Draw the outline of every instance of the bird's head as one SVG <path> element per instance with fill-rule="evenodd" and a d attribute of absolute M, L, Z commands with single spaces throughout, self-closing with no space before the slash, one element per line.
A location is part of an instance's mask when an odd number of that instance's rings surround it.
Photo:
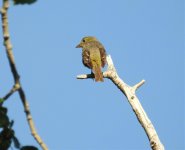
<path fill-rule="evenodd" d="M 81 41 L 76 47 L 77 48 L 82 48 L 92 42 L 97 41 L 98 41 L 95 37 L 91 36 L 86 36 L 88 37 L 84 37 Z"/>

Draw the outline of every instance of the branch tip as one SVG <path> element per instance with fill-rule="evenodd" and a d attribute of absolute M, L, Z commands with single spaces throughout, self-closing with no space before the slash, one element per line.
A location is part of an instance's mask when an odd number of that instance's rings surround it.
<path fill-rule="evenodd" d="M 94 78 L 94 74 L 80 74 L 82 75 L 77 75 L 77 79 L 83 79 Z"/>
<path fill-rule="evenodd" d="M 134 91 L 135 91 L 145 83 L 145 80 L 143 80 L 141 81 L 135 85 L 133 87 Z"/>

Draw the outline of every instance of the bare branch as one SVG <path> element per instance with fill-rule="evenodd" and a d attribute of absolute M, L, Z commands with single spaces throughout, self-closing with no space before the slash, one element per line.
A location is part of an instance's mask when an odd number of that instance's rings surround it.
<path fill-rule="evenodd" d="M 79 75 L 78 74 L 77 79 L 81 79 L 94 78 L 94 74 L 82 74 L 84 75 Z"/>
<path fill-rule="evenodd" d="M 112 59 L 110 55 L 107 55 L 107 58 L 106 58 L 108 66 L 108 70 L 111 71 L 109 70 L 116 72 L 116 70 L 113 63 Z"/>
<path fill-rule="evenodd" d="M 15 92 L 20 89 L 20 87 L 19 83 L 18 83 L 14 84 L 14 85 L 10 91 L 2 98 L 5 100 L 6 100 Z"/>
<path fill-rule="evenodd" d="M 134 91 L 135 91 L 145 83 L 145 80 L 143 80 L 141 81 L 135 85 L 133 87 Z"/>
<path fill-rule="evenodd" d="M 20 82 L 20 77 L 17 70 L 15 63 L 13 54 L 12 49 L 12 45 L 10 39 L 9 31 L 8 26 L 8 17 L 7 13 L 9 6 L 9 0 L 3 0 L 3 5 L 1 10 L 2 22 L 3 33 L 4 43 L 5 48 L 7 56 L 12 74 L 14 79 L 14 83 L 15 85 L 10 91 L 4 98 L 7 99 L 17 90 L 19 94 L 21 100 L 24 107 L 25 112 L 26 116 L 31 132 L 33 136 L 37 142 L 41 147 L 44 150 L 48 150 L 47 146 L 46 145 L 42 140 L 40 136 L 38 134 L 35 127 L 31 114 L 28 102 L 26 98 L 25 94 Z"/>
<path fill-rule="evenodd" d="M 161 143 L 156 131 L 152 123 L 149 119 L 137 97 L 135 93 L 136 90 L 144 84 L 145 80 L 143 80 L 132 87 L 128 85 L 119 77 L 117 73 L 110 55 L 108 57 L 107 55 L 108 70 L 103 73 L 103 77 L 106 78 L 110 79 L 120 90 L 127 98 L 127 99 L 133 110 L 139 122 L 144 129 L 150 142 L 150 147 L 151 145 L 152 150 L 164 150 L 164 147 L 162 143 Z M 79 75 L 78 74 L 77 79 L 82 79 L 93 78 L 93 76 L 90 76 L 88 73 L 87 75 L 83 74 L 84 75 Z"/>

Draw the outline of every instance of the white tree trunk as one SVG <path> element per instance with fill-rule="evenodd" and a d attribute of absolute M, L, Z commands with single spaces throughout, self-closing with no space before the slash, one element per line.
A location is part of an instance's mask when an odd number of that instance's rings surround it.
<path fill-rule="evenodd" d="M 164 150 L 164 147 L 162 143 L 161 143 L 156 131 L 152 123 L 145 112 L 135 93 L 138 88 L 144 84 L 145 80 L 143 80 L 137 84 L 133 86 L 130 86 L 125 83 L 118 75 L 110 55 L 107 56 L 108 69 L 103 74 L 104 78 L 107 78 L 111 80 L 121 91 L 127 98 L 129 103 L 131 106 L 139 122 L 144 129 L 146 134 L 147 134 L 150 144 L 152 150 Z M 82 75 L 78 75 L 77 78 L 77 79 L 81 79 L 94 78 L 94 75 L 92 74 L 86 74 Z"/>

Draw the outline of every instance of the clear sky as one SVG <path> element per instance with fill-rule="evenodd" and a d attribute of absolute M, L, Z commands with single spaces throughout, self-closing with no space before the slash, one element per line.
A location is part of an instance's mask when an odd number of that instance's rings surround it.
<path fill-rule="evenodd" d="M 184 73 L 184 0 L 113 0 L 56 0 L 52 1 L 38 0 L 38 2 L 30 6 L 12 6 L 9 11 L 9 19 L 11 38 L 17 67 L 21 77 L 21 81 L 29 102 L 31 110 L 38 132 L 47 144 L 50 150 L 146 150 L 150 149 L 149 143 L 146 134 L 137 119 L 125 97 L 107 78 L 104 83 L 97 83 L 90 80 L 77 80 L 76 75 L 84 73 L 90 73 L 90 70 L 83 66 L 81 60 L 81 49 L 74 48 L 80 41 L 82 37 L 89 35 L 95 36 L 102 42 L 106 49 L 107 53 L 111 55 L 119 75 L 128 85 L 133 85 L 145 78 L 146 82 L 137 92 L 140 101 L 145 110 L 155 127 L 162 142 L 165 146 L 167 150 L 185 150 L 185 136 Z M 30 133 L 19 97 L 16 93 L 5 104 L 9 109 L 9 115 L 16 121 L 14 126 L 17 136 L 23 145 L 30 144 L 37 145 Z M 10 71 L 2 42 L 2 37 L 1 35 L 0 54 L 0 66 L 1 70 L 0 79 L 0 95 L 3 96 L 11 88 L 13 81 Z"/>

